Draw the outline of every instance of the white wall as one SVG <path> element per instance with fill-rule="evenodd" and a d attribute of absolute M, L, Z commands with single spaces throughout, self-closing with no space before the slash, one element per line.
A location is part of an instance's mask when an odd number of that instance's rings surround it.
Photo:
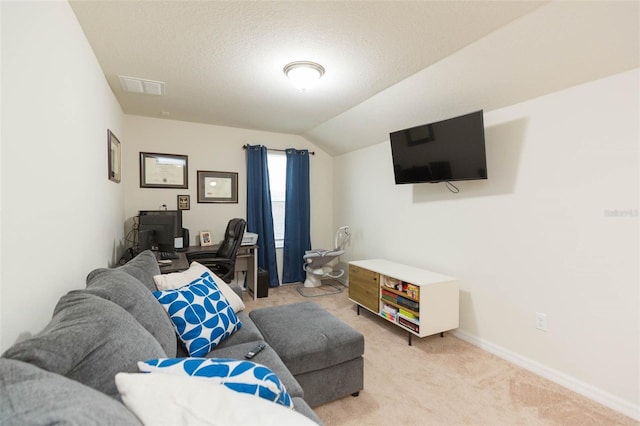
<path fill-rule="evenodd" d="M 212 232 L 214 242 L 222 239 L 229 219 L 236 217 L 246 218 L 246 154 L 243 145 L 264 145 L 269 148 L 282 149 L 287 148 L 308 149 L 316 154 L 310 157 L 311 224 L 311 238 L 314 247 L 333 247 L 332 200 L 332 158 L 320 149 L 300 136 L 169 120 L 125 115 L 125 130 L 126 138 L 123 142 L 123 173 L 125 177 L 125 214 L 129 221 L 141 210 L 153 210 L 164 204 L 170 209 L 177 209 L 177 194 L 190 194 L 190 210 L 183 212 L 183 227 L 190 229 L 191 245 L 195 245 L 200 231 L 207 230 Z M 188 155 L 188 190 L 174 189 L 140 188 L 139 181 L 139 152 L 151 152 Z M 197 170 L 238 172 L 238 204 L 197 203 Z M 279 264 L 279 273 L 283 269 Z"/>
<path fill-rule="evenodd" d="M 389 141 L 335 158 L 334 223 L 350 223 L 354 234 L 344 259 L 385 258 L 460 278 L 460 336 L 528 366 L 539 366 L 538 371 L 622 412 L 639 417 L 639 343 L 638 208 L 639 74 L 637 69 L 484 114 L 489 180 L 459 182 L 460 194 L 449 193 L 444 184 L 394 185 Z M 548 314 L 548 332 L 534 329 L 535 312 Z"/>
<path fill-rule="evenodd" d="M 107 128 L 121 136 L 122 112 L 70 7 L 67 2 L 2 2 L 2 117 L 1 196 L 2 202 L 0 351 L 5 351 L 22 333 L 39 331 L 50 320 L 56 301 L 69 290 L 84 287 L 86 274 L 95 267 L 105 267 L 114 263 L 120 253 L 123 235 L 123 187 L 107 179 Z"/>

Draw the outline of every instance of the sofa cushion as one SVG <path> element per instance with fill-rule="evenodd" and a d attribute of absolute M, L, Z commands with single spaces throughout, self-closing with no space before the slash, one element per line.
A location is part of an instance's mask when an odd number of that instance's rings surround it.
<path fill-rule="evenodd" d="M 186 376 L 205 377 L 232 390 L 258 396 L 290 408 L 294 407 L 292 401 L 285 387 L 274 372 L 266 366 L 247 360 L 241 360 L 210 358 L 170 358 L 168 359 L 156 359 L 138 363 L 138 367 L 141 372 L 170 374 Z"/>
<path fill-rule="evenodd" d="M 146 250 L 139 254 L 126 264 L 115 269 L 120 270 L 136 278 L 148 289 L 152 292 L 157 290 L 153 277 L 161 273 L 156 257 L 150 250 Z M 100 268 L 89 273 L 86 282 L 92 281 L 93 275 L 106 268 Z"/>
<path fill-rule="evenodd" d="M 242 300 L 231 287 L 214 273 L 203 265 L 197 262 L 191 262 L 189 269 L 179 272 L 157 275 L 153 277 L 158 290 L 163 290 L 176 289 L 188 284 L 202 276 L 203 273 L 210 273 L 215 283 L 222 292 L 236 313 L 238 313 L 246 308 Z"/>
<path fill-rule="evenodd" d="M 224 296 L 214 282 L 210 274 L 207 272 L 189 284 L 178 289 L 153 292 L 154 295 L 168 313 L 180 339 L 185 344 L 190 356 L 204 356 L 214 348 L 221 341 L 240 328 L 242 324 Z"/>
<path fill-rule="evenodd" d="M 68 424 L 73 425 L 107 424 L 118 425 L 141 425 L 140 421 L 121 403 L 101 393 L 78 382 L 41 369 L 34 365 L 15 360 L 2 358 L 0 362 L 0 424 L 7 426 Z"/>
<path fill-rule="evenodd" d="M 242 324 L 242 327 L 227 338 L 221 341 L 215 348 L 218 349 L 247 342 L 252 342 L 258 340 L 263 340 L 262 335 L 254 323 L 250 318 L 246 312 L 241 312 L 237 314 L 239 320 Z"/>
<path fill-rule="evenodd" d="M 157 339 L 168 357 L 176 357 L 177 339 L 174 327 L 166 312 L 153 295 L 139 280 L 119 269 L 102 269 L 94 272 L 87 284 L 86 292 L 114 302 L 128 312 L 148 331 Z"/>
<path fill-rule="evenodd" d="M 206 378 L 181 376 L 166 374 L 133 374 L 121 373 L 116 376 L 116 381 L 124 402 L 146 425 L 176 425 L 180 424 L 207 425 L 293 425 L 302 426 L 315 424 L 307 417 L 293 410 L 255 396 L 233 391 Z"/>
<path fill-rule="evenodd" d="M 327 311 L 315 302 L 302 302 L 287 305 L 262 308 L 251 311 L 249 315 L 266 340 L 278 354 L 284 363 L 294 376 L 336 365 L 361 357 L 364 352 L 364 338 L 362 334 Z"/>
<path fill-rule="evenodd" d="M 115 398 L 119 397 L 114 380 L 115 374 L 120 371 L 129 372 L 137 372 L 137 361 L 154 358 L 167 357 L 162 348 L 155 338 L 148 332 L 128 313 L 118 305 L 83 290 L 71 292 L 61 298 L 55 308 L 53 317 L 48 325 L 39 333 L 33 337 L 15 344 L 4 353 L 4 357 L 31 363 L 43 369 L 69 377 Z"/>

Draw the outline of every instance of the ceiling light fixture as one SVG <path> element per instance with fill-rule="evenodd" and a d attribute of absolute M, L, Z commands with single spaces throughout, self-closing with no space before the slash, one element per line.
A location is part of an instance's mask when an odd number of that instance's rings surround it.
<path fill-rule="evenodd" d="M 284 67 L 283 72 L 293 83 L 297 87 L 303 92 L 305 92 L 319 80 L 324 75 L 325 71 L 324 67 L 317 63 L 309 61 L 296 61 L 288 64 Z"/>

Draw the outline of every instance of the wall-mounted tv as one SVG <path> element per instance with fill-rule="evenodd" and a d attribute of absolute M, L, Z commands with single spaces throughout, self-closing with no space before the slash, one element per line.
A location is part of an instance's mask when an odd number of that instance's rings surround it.
<path fill-rule="evenodd" d="M 483 110 L 444 120 L 397 131 L 390 133 L 390 139 L 395 179 L 396 184 L 404 184 L 430 182 L 442 182 L 466 180 L 487 179 L 487 174 L 483 116 Z"/>

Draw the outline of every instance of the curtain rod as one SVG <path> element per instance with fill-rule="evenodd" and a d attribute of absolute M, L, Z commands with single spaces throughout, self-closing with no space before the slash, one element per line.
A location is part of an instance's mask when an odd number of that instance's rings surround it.
<path fill-rule="evenodd" d="M 285 149 L 279 149 L 267 148 L 268 151 L 287 152 L 286 151 Z M 249 145 L 243 145 L 242 148 L 246 150 L 248 146 Z M 311 155 L 315 155 L 315 152 L 311 151 L 308 153 Z"/>

